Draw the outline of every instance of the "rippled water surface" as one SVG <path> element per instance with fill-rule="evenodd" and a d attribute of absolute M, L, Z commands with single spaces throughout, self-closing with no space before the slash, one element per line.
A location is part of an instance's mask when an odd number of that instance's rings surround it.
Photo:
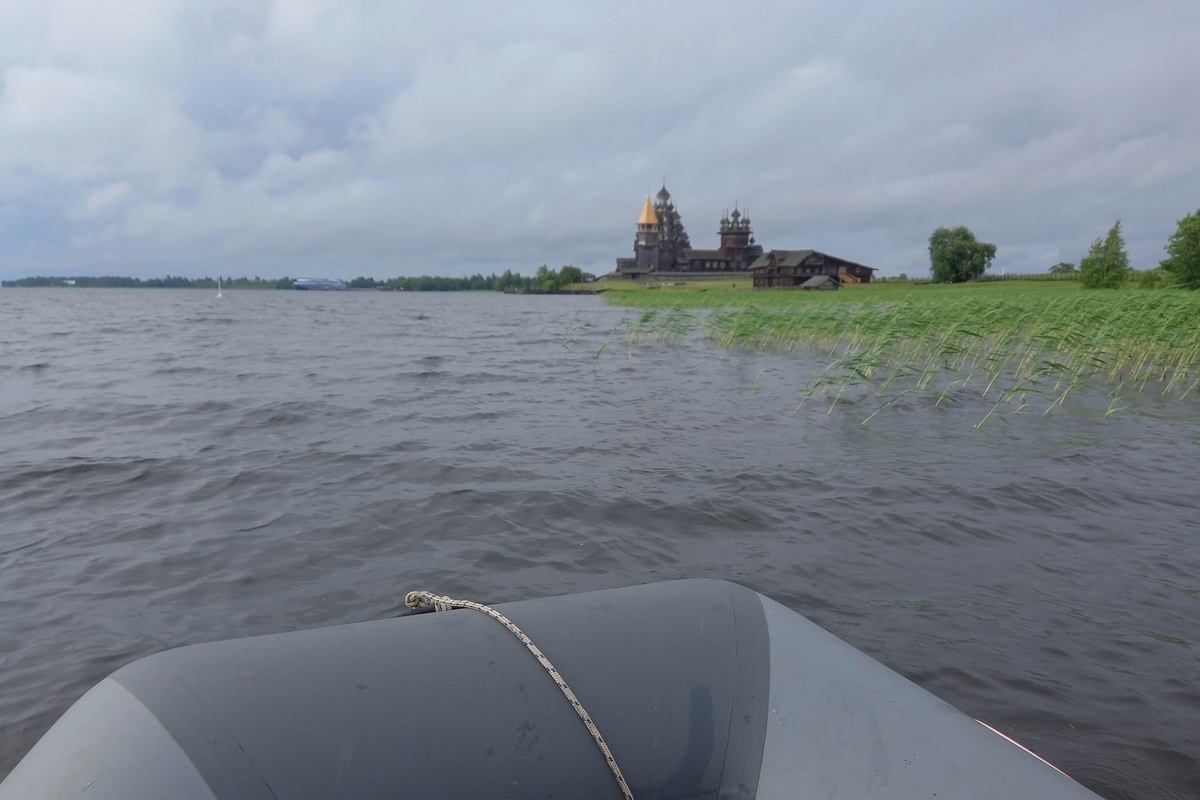
<path fill-rule="evenodd" d="M 966 397 L 939 407 L 914 399 L 861 424 L 874 406 L 866 396 L 795 408 L 813 364 L 802 355 L 719 349 L 701 338 L 629 346 L 629 314 L 594 297 L 519 297 L 479 294 L 228 292 L 223 300 L 200 290 L 25 290 L 0 290 L 0 775 L 5 774 L 63 710 L 103 675 L 139 656 L 193 642 L 378 618 L 398 612 L 407 589 L 426 588 L 492 602 L 684 577 L 727 577 L 775 597 L 962 709 L 1010 734 L 1109 798 L 1195 798 L 1200 792 L 1200 574 L 1197 471 L 1200 466 L 1200 398 L 1133 397 L 1129 408 L 1105 420 L 1106 399 L 1081 398 L 1053 416 L 1011 415 L 973 430 L 986 408 Z"/>

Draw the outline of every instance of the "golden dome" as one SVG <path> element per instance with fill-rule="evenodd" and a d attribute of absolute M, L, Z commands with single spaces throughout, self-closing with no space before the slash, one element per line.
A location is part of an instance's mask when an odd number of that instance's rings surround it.
<path fill-rule="evenodd" d="M 638 225 L 658 225 L 659 221 L 652 205 L 649 195 L 647 195 L 644 207 L 638 220 Z"/>

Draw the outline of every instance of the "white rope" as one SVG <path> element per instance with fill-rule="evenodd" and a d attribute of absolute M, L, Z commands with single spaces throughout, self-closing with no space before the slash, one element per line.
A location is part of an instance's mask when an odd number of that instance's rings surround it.
<path fill-rule="evenodd" d="M 587 728 L 604 757 L 625 799 L 633 800 L 633 795 L 610 749 L 595 724 L 574 693 L 551 662 L 523 631 L 501 613 L 490 607 L 473 601 L 458 600 L 426 591 L 416 591 L 407 593 L 405 600 L 407 606 L 414 609 L 430 606 L 437 612 L 461 608 L 471 609 L 485 614 L 502 624 L 524 645 L 548 673 L 568 700 Z"/>

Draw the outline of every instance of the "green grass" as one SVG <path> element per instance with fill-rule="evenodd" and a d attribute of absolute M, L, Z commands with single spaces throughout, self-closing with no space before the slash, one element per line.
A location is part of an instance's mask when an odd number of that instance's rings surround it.
<path fill-rule="evenodd" d="M 661 329 L 665 339 L 677 338 L 685 325 L 705 333 L 722 346 L 758 347 L 782 351 L 800 349 L 819 357 L 824 366 L 811 376 L 801 401 L 827 400 L 831 412 L 846 392 L 871 392 L 879 401 L 869 419 L 905 395 L 927 396 L 936 404 L 973 396 L 982 400 L 981 425 L 1000 411 L 1033 411 L 1048 414 L 1082 389 L 1100 387 L 1110 398 L 1106 415 L 1122 410 L 1127 392 L 1150 390 L 1181 398 L 1195 393 L 1200 376 L 1200 292 L 1120 290 L 1085 291 L 1075 282 L 1026 282 L 1014 281 L 950 285 L 875 284 L 843 288 L 836 292 L 764 291 L 716 288 L 709 290 L 650 290 L 609 296 L 609 302 L 645 309 L 629 341 Z M 687 309 L 712 308 L 703 316 Z"/>
<path fill-rule="evenodd" d="M 854 304 L 909 294 L 919 297 L 959 296 L 982 294 L 990 296 L 1003 296 L 1033 292 L 1040 294 L 1069 294 L 1081 291 L 1079 282 L 1061 281 L 1017 281 L 973 282 L 958 284 L 917 284 L 898 282 L 847 285 L 836 291 L 807 291 L 792 289 L 753 290 L 750 280 L 738 281 L 688 281 L 680 285 L 651 288 L 633 281 L 599 281 L 592 285 L 604 289 L 609 303 L 632 307 L 672 307 L 715 308 L 753 306 L 758 308 L 823 306 L 831 304 Z"/>

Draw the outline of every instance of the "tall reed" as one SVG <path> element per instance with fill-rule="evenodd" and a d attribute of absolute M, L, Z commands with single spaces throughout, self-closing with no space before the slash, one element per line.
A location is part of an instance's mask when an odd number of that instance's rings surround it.
<path fill-rule="evenodd" d="M 650 338 L 670 343 L 697 329 L 723 346 L 750 346 L 783 351 L 801 349 L 818 357 L 822 365 L 809 376 L 800 404 L 825 398 L 831 412 L 848 392 L 873 394 L 879 401 L 868 420 L 906 396 L 924 392 L 936 404 L 976 397 L 985 403 L 980 425 L 1002 411 L 1038 411 L 1047 414 L 1067 403 L 1074 392 L 1099 389 L 1110 396 L 1107 415 L 1123 409 L 1128 391 L 1150 391 L 1181 398 L 1195 395 L 1200 378 L 1200 293 L 1132 290 L 1084 292 L 1069 284 L 1045 283 L 1033 288 L 994 283 L 929 287 L 859 287 L 834 293 L 717 291 L 629 293 L 613 301 L 644 308 L 637 317 L 618 324 L 626 335 L 630 358 L 638 344 Z M 706 313 L 687 310 L 694 307 L 710 307 Z"/>
<path fill-rule="evenodd" d="M 1125 290 L 1117 292 L 920 294 L 913 292 L 878 296 L 874 302 L 852 302 L 796 304 L 789 308 L 744 308 L 713 311 L 706 320 L 712 336 L 721 346 L 755 346 L 786 350 L 801 348 L 827 358 L 827 364 L 811 377 L 802 400 L 829 397 L 831 411 L 843 393 L 855 387 L 868 387 L 882 402 L 876 413 L 905 394 L 934 388 L 939 404 L 953 394 L 975 392 L 993 402 L 979 425 L 1007 404 L 1021 410 L 1052 411 L 1082 386 L 1103 385 L 1110 394 L 1151 389 L 1183 398 L 1196 390 L 1200 357 L 1200 294 L 1178 292 Z"/>

